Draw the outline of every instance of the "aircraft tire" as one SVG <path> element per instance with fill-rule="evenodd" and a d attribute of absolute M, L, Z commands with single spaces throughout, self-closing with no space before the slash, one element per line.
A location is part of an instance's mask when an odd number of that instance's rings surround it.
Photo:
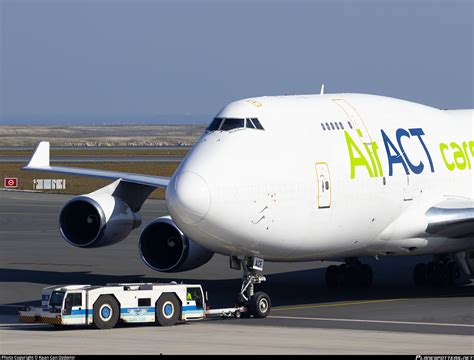
<path fill-rule="evenodd" d="M 325 278 L 327 288 L 332 289 L 339 287 L 340 287 L 341 283 L 341 271 L 339 267 L 334 265 L 332 265 L 328 267 L 326 271 Z"/>
<path fill-rule="evenodd" d="M 359 275 L 360 281 L 359 283 L 362 288 L 370 288 L 372 284 L 373 280 L 373 273 L 371 268 L 370 265 L 366 264 L 362 264 L 360 267 L 359 271 Z"/>
<path fill-rule="evenodd" d="M 416 287 L 423 287 L 427 285 L 426 272 L 427 274 L 427 268 L 426 264 L 422 263 L 418 263 L 415 267 L 413 273 L 413 279 Z"/>
<path fill-rule="evenodd" d="M 250 314 L 257 318 L 264 318 L 268 316 L 270 312 L 271 308 L 271 304 L 270 297 L 266 293 L 262 292 L 257 292 L 251 297 L 249 305 Z"/>

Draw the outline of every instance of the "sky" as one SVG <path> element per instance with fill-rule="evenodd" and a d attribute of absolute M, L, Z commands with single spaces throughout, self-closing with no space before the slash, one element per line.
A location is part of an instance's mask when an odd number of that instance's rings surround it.
<path fill-rule="evenodd" d="M 243 98 L 266 95 L 319 93 L 322 82 L 327 93 L 354 92 L 392 96 L 440 108 L 473 108 L 474 0 L 359 1 L 355 0 L 271 1 L 93 0 L 0 0 L 0 123 L 208 123 L 217 112 L 229 102 Z"/>

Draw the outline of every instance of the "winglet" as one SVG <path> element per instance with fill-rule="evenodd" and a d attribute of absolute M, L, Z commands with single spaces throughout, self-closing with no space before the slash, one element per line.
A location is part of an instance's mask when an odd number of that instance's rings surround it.
<path fill-rule="evenodd" d="M 50 165 L 50 143 L 47 141 L 43 141 L 39 143 L 26 168 L 42 168 L 49 167 Z"/>

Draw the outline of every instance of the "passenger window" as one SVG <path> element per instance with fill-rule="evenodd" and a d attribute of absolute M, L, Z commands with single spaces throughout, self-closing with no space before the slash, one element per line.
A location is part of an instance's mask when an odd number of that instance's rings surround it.
<path fill-rule="evenodd" d="M 232 118 L 225 118 L 220 128 L 220 130 L 225 131 L 231 130 L 239 128 L 244 128 L 245 124 L 244 123 L 244 119 Z"/>
<path fill-rule="evenodd" d="M 340 129 L 338 124 L 336 121 L 335 125 L 338 130 Z"/>
<path fill-rule="evenodd" d="M 221 118 L 214 118 L 214 119 L 211 123 L 206 130 L 209 131 L 214 131 L 218 130 L 221 123 L 223 119 Z"/>
<path fill-rule="evenodd" d="M 321 123 L 322 129 L 325 130 L 326 130 L 324 125 L 325 124 Z"/>
<path fill-rule="evenodd" d="M 334 123 L 331 122 L 330 124 L 333 131 L 334 129 L 335 131 Z"/>
<path fill-rule="evenodd" d="M 339 122 L 339 125 L 342 130 L 344 130 L 344 128 L 342 122 Z"/>
<path fill-rule="evenodd" d="M 251 119 L 246 119 L 246 127 L 249 128 L 255 129 L 255 125 L 253 123 Z"/>
<path fill-rule="evenodd" d="M 326 127 L 329 131 L 330 129 L 330 127 L 328 123 L 326 121 Z"/>
<path fill-rule="evenodd" d="M 348 124 L 351 130 L 353 128 L 351 122 L 348 122 Z"/>

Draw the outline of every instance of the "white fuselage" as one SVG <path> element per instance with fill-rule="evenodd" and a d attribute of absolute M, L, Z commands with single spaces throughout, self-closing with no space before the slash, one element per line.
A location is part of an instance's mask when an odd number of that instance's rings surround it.
<path fill-rule="evenodd" d="M 318 95 L 265 97 L 236 101 L 225 107 L 217 116 L 223 118 L 258 118 L 265 130 L 243 128 L 226 131 L 205 132 L 174 174 L 167 191 L 166 198 L 171 217 L 186 235 L 203 246 L 217 253 L 241 256 L 258 256 L 271 261 L 301 261 L 371 255 L 403 255 L 447 253 L 474 248 L 472 239 L 435 236 L 426 233 L 427 220 L 425 214 L 429 208 L 449 197 L 473 199 L 474 142 L 472 110 L 444 111 L 414 103 L 385 97 L 357 94 L 327 94 Z"/>

